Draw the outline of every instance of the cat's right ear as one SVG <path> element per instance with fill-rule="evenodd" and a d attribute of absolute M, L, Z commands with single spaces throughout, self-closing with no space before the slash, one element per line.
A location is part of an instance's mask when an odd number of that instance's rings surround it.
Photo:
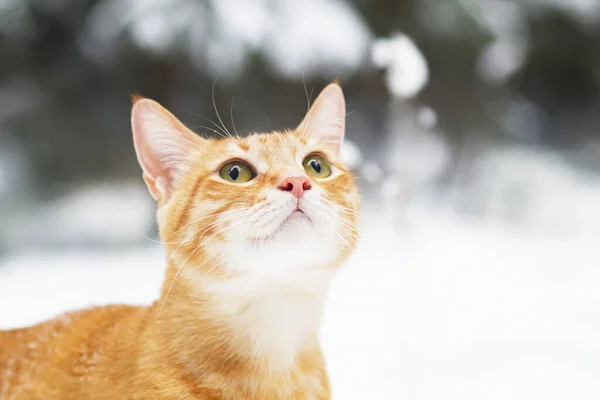
<path fill-rule="evenodd" d="M 191 161 L 188 157 L 190 150 L 202 144 L 205 139 L 199 137 L 191 131 L 165 108 L 155 101 L 148 99 L 135 98 L 131 118 L 134 144 L 138 160 L 143 171 L 143 176 L 151 194 L 160 204 L 168 201 L 174 189 L 189 169 Z"/>

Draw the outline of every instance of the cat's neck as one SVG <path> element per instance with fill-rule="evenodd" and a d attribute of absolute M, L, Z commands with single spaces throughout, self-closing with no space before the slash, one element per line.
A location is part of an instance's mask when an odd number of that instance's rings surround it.
<path fill-rule="evenodd" d="M 323 366 L 318 340 L 318 330 L 320 325 L 326 292 L 333 274 L 332 270 L 310 271 L 300 274 L 294 279 L 283 281 L 270 281 L 262 277 L 255 277 L 251 274 L 223 279 L 211 278 L 200 273 L 176 277 L 174 265 L 169 267 L 164 292 L 154 306 L 156 319 L 161 337 L 156 340 L 162 341 L 179 363 L 184 364 L 191 374 L 198 374 L 199 381 L 205 379 L 208 372 L 223 376 L 228 375 L 239 379 L 240 374 L 248 376 L 267 373 L 271 376 L 287 377 L 300 365 L 314 369 L 319 374 Z"/>

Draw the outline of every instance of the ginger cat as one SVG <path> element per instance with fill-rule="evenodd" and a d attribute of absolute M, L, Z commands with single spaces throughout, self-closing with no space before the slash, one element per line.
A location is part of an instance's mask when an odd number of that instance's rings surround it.
<path fill-rule="evenodd" d="M 160 236 L 168 253 L 168 268 L 159 299 L 147 307 L 117 305 L 72 312 L 32 327 L 0 332 L 0 400 L 111 399 L 234 400 L 247 399 L 330 399 L 330 389 L 318 338 L 324 298 L 335 271 L 356 245 L 359 200 L 352 176 L 338 159 L 345 128 L 345 102 L 341 88 L 335 82 L 324 89 L 296 130 L 206 140 L 194 134 L 158 103 L 148 99 L 136 99 L 132 112 L 133 140 L 146 185 L 158 204 L 157 214 Z"/>

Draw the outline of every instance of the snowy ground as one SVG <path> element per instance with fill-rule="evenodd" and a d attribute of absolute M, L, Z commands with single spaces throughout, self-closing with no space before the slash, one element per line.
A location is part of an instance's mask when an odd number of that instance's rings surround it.
<path fill-rule="evenodd" d="M 323 341 L 337 400 L 372 399 L 443 399 L 600 399 L 600 255 L 593 241 L 511 231 L 505 228 L 472 224 L 444 215 L 429 212 L 406 221 L 404 227 L 392 227 L 390 220 L 371 213 L 364 225 L 364 235 L 358 251 L 339 276 L 332 290 L 323 332 Z M 0 262 L 0 328 L 16 327 L 36 322 L 71 308 L 114 302 L 145 303 L 155 297 L 162 277 L 163 254 L 160 248 L 148 247 L 127 251 L 113 251 L 15 254 Z"/>

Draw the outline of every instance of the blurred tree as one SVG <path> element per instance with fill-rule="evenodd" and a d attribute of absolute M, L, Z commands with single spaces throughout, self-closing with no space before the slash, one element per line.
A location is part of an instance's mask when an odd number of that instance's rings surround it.
<path fill-rule="evenodd" d="M 115 12 L 128 5 L 136 9 L 146 5 L 162 7 L 166 2 L 126 2 L 114 0 L 3 1 L 0 13 L 0 133 L 17 139 L 28 155 L 39 187 L 50 193 L 62 190 L 62 184 L 114 176 L 127 176 L 138 173 L 132 153 L 128 125 L 129 95 L 134 92 L 157 99 L 170 107 L 189 125 L 215 127 L 205 119 L 217 120 L 213 100 L 214 70 L 208 57 L 199 64 L 187 51 L 189 44 L 184 33 L 192 27 L 202 29 L 208 41 L 218 38 L 222 13 L 214 1 L 176 1 L 169 8 L 207 13 L 205 19 L 176 32 L 171 49 L 158 51 L 147 43 L 141 46 L 132 32 L 105 25 L 114 41 L 106 54 L 98 47 L 90 47 L 89 28 L 102 6 Z M 462 149 L 473 148 L 472 142 L 483 139 L 522 140 L 505 134 L 501 105 L 523 98 L 540 107 L 544 114 L 541 141 L 558 146 L 570 146 L 597 136 L 598 116 L 598 26 L 581 23 L 564 10 L 531 13 L 532 8 L 520 8 L 525 15 L 528 47 L 524 64 L 506 83 L 489 83 L 476 70 L 482 51 L 494 37 L 485 23 L 485 2 L 452 0 L 442 3 L 431 0 L 354 0 L 350 2 L 374 36 L 382 38 L 400 30 L 413 37 L 428 59 L 431 75 L 430 84 L 416 101 L 433 107 L 458 158 Z M 321 87 L 331 76 L 329 69 L 305 79 L 290 79 L 275 72 L 262 46 L 250 51 L 239 76 L 231 80 L 217 81 L 214 98 L 216 107 L 231 130 L 231 111 L 240 130 L 269 130 L 296 124 L 306 104 L 304 90 Z M 380 76 L 365 58 L 363 65 L 344 78 L 350 112 L 349 136 L 365 148 L 379 144 L 386 128 L 385 119 L 388 94 Z M 142 18 L 145 10 L 135 13 L 113 17 Z M 239 2 L 239 13 L 248 12 L 249 3 Z M 185 18 L 175 12 L 173 18 Z M 209 129 L 197 128 L 209 135 Z"/>

